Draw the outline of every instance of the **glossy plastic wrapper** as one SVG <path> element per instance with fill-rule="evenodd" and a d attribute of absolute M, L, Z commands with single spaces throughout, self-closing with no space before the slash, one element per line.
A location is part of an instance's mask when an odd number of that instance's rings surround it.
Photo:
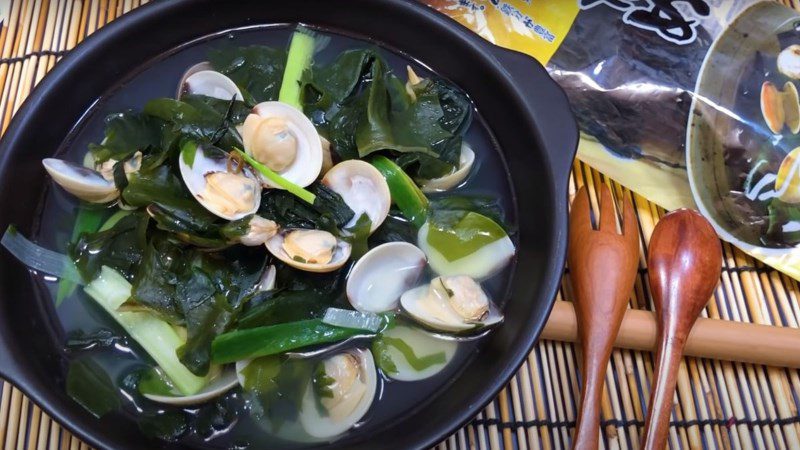
<path fill-rule="evenodd" d="M 530 54 L 539 60 L 566 92 L 581 129 L 578 158 L 667 209 L 696 208 L 713 223 L 718 234 L 751 255 L 800 280 L 800 103 L 797 86 L 800 82 L 800 14 L 776 2 L 748 0 L 645 0 L 567 0 L 560 2 L 509 0 L 426 0 L 429 5 L 459 21 L 491 42 Z"/>

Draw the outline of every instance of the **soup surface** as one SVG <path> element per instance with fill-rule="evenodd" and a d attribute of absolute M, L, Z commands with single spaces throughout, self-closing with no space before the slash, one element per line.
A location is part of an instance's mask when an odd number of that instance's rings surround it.
<path fill-rule="evenodd" d="M 300 448 L 316 442 L 333 441 L 363 430 L 386 426 L 411 414 L 420 413 L 444 386 L 458 382 L 460 372 L 471 359 L 481 356 L 480 338 L 458 343 L 438 338 L 430 327 L 395 305 L 390 312 L 367 312 L 359 318 L 381 318 L 381 330 L 341 350 L 305 359 L 288 359 L 284 352 L 246 358 L 236 366 L 241 369 L 253 360 L 249 369 L 239 370 L 243 383 L 205 403 L 182 406 L 148 400 L 143 393 L 177 396 L 175 385 L 156 366 L 149 353 L 80 286 L 72 288 L 66 282 L 43 276 L 39 281 L 50 298 L 41 298 L 58 318 L 55 333 L 64 347 L 64 372 L 58 378 L 78 402 L 89 385 L 96 400 L 90 411 L 126 416 L 149 436 L 212 448 Z M 207 60 L 213 51 L 228 52 L 256 44 L 286 52 L 296 27 L 262 27 L 234 30 L 200 39 L 144 63 L 140 71 L 124 79 L 100 98 L 78 123 L 54 157 L 82 165 L 89 147 L 103 142 L 108 116 L 126 111 L 142 111 L 153 98 L 175 98 L 180 81 L 189 67 Z M 271 265 L 277 269 L 275 288 L 258 295 L 251 293 L 235 312 L 235 316 L 211 336 L 303 320 L 319 320 L 329 307 L 352 311 L 345 287 L 358 254 L 336 270 L 322 274 L 299 270 L 260 246 L 248 247 L 238 245 L 222 250 L 204 248 L 197 253 L 199 262 L 220 253 L 222 260 L 258 266 L 257 275 Z M 459 133 L 476 157 L 464 180 L 444 192 L 426 193 L 432 213 L 441 213 L 445 224 L 454 210 L 456 219 L 475 214 L 495 222 L 500 231 L 487 231 L 478 224 L 466 234 L 489 236 L 499 232 L 515 245 L 516 207 L 504 160 L 477 109 L 470 105 L 471 119 Z M 302 421 L 309 407 L 304 398 L 310 388 L 319 396 L 311 405 L 324 420 L 334 418 L 329 405 L 339 398 L 334 385 L 328 398 L 325 383 L 325 359 L 353 351 L 374 361 L 375 393 L 366 413 L 342 433 L 326 433 L 323 426 Z M 108 204 L 92 205 L 80 201 L 53 183 L 41 203 L 37 234 L 31 238 L 40 245 L 76 257 L 75 218 L 88 211 L 101 217 L 98 227 L 120 208 Z M 323 30 L 314 30 L 315 44 L 310 73 L 332 65 L 345 51 L 372 50 L 386 64 L 384 70 L 406 83 L 408 65 L 421 80 L 442 80 L 415 60 L 372 42 Z M 418 229 L 398 201 L 389 179 L 393 204 L 387 218 L 366 242 L 370 251 L 385 242 L 403 240 L 418 246 Z M 514 260 L 484 277 L 476 277 L 487 297 L 503 310 Z M 400 160 L 401 152 L 383 147 L 362 159 L 368 161 L 380 154 L 403 166 L 420 185 L 424 185 L 426 159 L 416 163 Z M 390 372 L 410 346 L 417 363 L 413 382 Z M 318 92 L 304 90 L 305 112 L 324 137 L 327 117 L 307 105 Z M 196 252 L 200 246 L 180 240 L 180 232 L 164 238 L 181 252 Z M 195 374 L 209 370 L 201 348 L 193 361 Z M 416 285 L 428 283 L 441 273 L 427 265 Z M 130 300 L 119 307 L 125 312 L 149 311 L 147 306 Z M 149 235 L 164 232 L 165 224 L 154 218 L 145 226 Z M 216 363 L 212 352 L 209 373 L 234 369 L 232 363 Z M 367 65 L 358 82 L 370 88 L 375 68 Z M 177 154 L 162 163 L 177 175 Z M 334 163 L 344 157 L 333 138 Z M 265 312 L 271 301 L 289 305 Z M 271 201 L 266 188 L 259 213 Z M 177 336 L 187 339 L 180 320 L 190 321 L 180 317 Z M 346 241 L 351 225 L 338 227 Z M 324 349 L 329 343 L 294 350 Z M 142 260 L 136 260 L 131 272 L 142 269 Z M 312 263 L 310 259 L 296 255 L 289 259 Z M 244 97 L 244 105 L 249 109 L 255 101 Z M 435 331 L 450 338 L 461 334 Z M 129 279 L 137 290 L 143 282 Z M 142 214 L 141 207 L 126 218 Z M 472 247 L 464 246 L 460 252 L 468 254 Z M 154 316 L 169 321 L 162 311 Z M 240 158 L 227 164 L 246 164 Z M 134 187 L 137 174 L 128 177 Z M 186 287 L 185 296 L 197 291 Z M 414 101 L 424 101 L 419 91 Z M 227 291 L 229 304 L 235 295 Z M 101 245 L 99 253 L 111 251 Z M 214 144 L 224 147 L 224 138 Z M 253 326 L 241 326 L 251 319 Z M 195 144 L 207 149 L 207 143 Z"/>

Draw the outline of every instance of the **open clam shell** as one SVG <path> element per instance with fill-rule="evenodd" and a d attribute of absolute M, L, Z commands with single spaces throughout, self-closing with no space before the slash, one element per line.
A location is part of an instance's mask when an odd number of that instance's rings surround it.
<path fill-rule="evenodd" d="M 68 192 L 83 200 L 93 203 L 106 203 L 114 200 L 119 197 L 119 192 L 113 182 L 107 179 L 99 172 L 83 166 L 59 159 L 53 158 L 47 158 L 42 161 L 43 166 L 53 179 L 58 184 Z"/>
<path fill-rule="evenodd" d="M 276 170 L 282 177 L 302 187 L 308 186 L 317 179 L 322 169 L 323 161 L 323 151 L 320 137 L 311 121 L 299 110 L 288 104 L 276 101 L 262 102 L 254 107 L 251 115 L 246 119 L 241 131 L 245 151 L 257 160 L 271 168 L 269 161 L 263 161 L 253 151 L 258 141 L 258 129 L 262 126 L 262 120 L 273 119 L 279 119 L 285 122 L 286 132 L 293 140 L 294 144 L 292 148 L 294 152 L 290 157 L 282 158 L 280 170 Z M 274 188 L 282 188 L 270 180 L 262 177 L 262 182 L 267 186 Z"/>
<path fill-rule="evenodd" d="M 426 264 L 426 258 L 424 253 L 414 245 L 403 242 L 389 242 L 373 248 L 360 258 L 353 267 L 347 279 L 346 293 L 349 301 L 356 310 L 364 312 L 378 313 L 396 309 L 399 303 L 400 296 L 409 289 L 418 283 Z"/>
<path fill-rule="evenodd" d="M 762 115 L 769 129 L 774 133 L 780 133 L 784 125 L 785 119 L 782 98 L 780 92 L 772 82 L 767 81 L 762 84 L 760 100 Z"/>
<path fill-rule="evenodd" d="M 422 191 L 427 193 L 432 192 L 440 192 L 449 190 L 455 188 L 464 181 L 471 171 L 475 161 L 475 153 L 465 141 L 462 145 L 458 168 L 452 173 L 442 177 L 425 181 L 421 186 Z"/>
<path fill-rule="evenodd" d="M 332 167 L 323 177 L 322 183 L 340 195 L 344 201 L 355 214 L 346 227 L 353 226 L 365 212 L 371 221 L 370 232 L 375 231 L 384 221 L 388 215 L 391 202 L 391 195 L 387 182 L 381 173 L 373 166 L 365 161 L 357 160 L 346 160 Z"/>
<path fill-rule="evenodd" d="M 430 228 L 430 224 L 426 222 L 420 229 L 418 233 L 418 240 L 419 248 L 423 250 L 432 269 L 439 275 L 466 275 L 481 280 L 488 278 L 497 273 L 510 262 L 517 250 L 509 237 L 505 236 L 478 249 L 473 252 L 459 258 L 451 260 L 428 242 L 428 235 Z"/>
<path fill-rule="evenodd" d="M 216 147 L 199 145 L 195 147 L 190 145 L 183 149 L 179 158 L 179 169 L 184 182 L 188 189 L 199 203 L 212 213 L 226 220 L 237 220 L 255 213 L 258 209 L 261 199 L 261 185 L 247 167 L 241 167 L 238 172 L 229 172 L 228 154 Z"/>
<path fill-rule="evenodd" d="M 771 132 L 778 134 L 783 130 L 784 126 L 788 127 L 793 134 L 800 132 L 800 98 L 796 87 L 792 81 L 784 83 L 783 90 L 779 90 L 772 82 L 767 81 L 762 84 L 760 100 L 761 109 L 764 120 Z"/>
<path fill-rule="evenodd" d="M 444 369 L 454 357 L 458 347 L 458 343 L 450 340 L 444 340 L 414 326 L 399 324 L 394 327 L 383 332 L 381 336 L 389 338 L 389 342 L 400 341 L 413 350 L 418 358 L 424 358 L 429 355 L 440 354 L 444 355 L 443 361 L 437 362 L 419 370 L 410 363 L 403 352 L 389 343 L 383 346 L 381 352 L 377 357 L 379 362 L 385 358 L 392 362 L 392 371 L 383 370 L 385 375 L 393 379 L 401 381 L 416 381 L 426 379 L 436 375 Z"/>
<path fill-rule="evenodd" d="M 323 273 L 334 271 L 342 267 L 350 257 L 352 248 L 350 244 L 334 237 L 335 243 L 330 249 L 330 260 L 323 263 L 314 262 L 294 257 L 288 253 L 284 244 L 288 235 L 294 232 L 315 232 L 331 234 L 320 230 L 283 229 L 266 242 L 266 247 L 271 254 L 285 263 L 297 269 L 310 272 Z"/>
<path fill-rule="evenodd" d="M 243 96 L 240 89 L 230 78 L 223 74 L 214 70 L 210 63 L 206 62 L 201 62 L 189 68 L 180 80 L 176 96 L 179 100 L 184 95 L 190 94 L 197 95 L 202 95 L 215 98 L 222 100 L 230 100 L 234 98 L 239 101 L 243 101 Z"/>
<path fill-rule="evenodd" d="M 503 316 L 499 309 L 486 295 L 479 285 L 468 286 L 473 292 L 466 293 L 451 290 L 454 284 L 449 285 L 443 284 L 444 277 L 435 278 L 430 284 L 417 287 L 403 294 L 400 301 L 401 307 L 408 315 L 419 323 L 434 330 L 457 333 L 497 325 L 503 321 Z M 449 282 L 460 278 L 465 279 L 469 277 L 447 277 Z M 475 300 L 482 299 L 483 303 Z M 478 315 L 472 315 L 477 311 Z"/>
<path fill-rule="evenodd" d="M 377 392 L 377 372 L 373 356 L 370 351 L 362 349 L 352 349 L 330 357 L 320 363 L 325 367 L 326 376 L 334 381 L 330 387 L 331 397 L 318 398 L 313 379 L 309 381 L 302 400 L 299 421 L 308 434 L 317 438 L 327 438 L 339 435 L 356 425 L 370 409 Z M 327 410 L 322 413 L 319 404 Z M 355 362 L 357 373 L 353 372 Z"/>

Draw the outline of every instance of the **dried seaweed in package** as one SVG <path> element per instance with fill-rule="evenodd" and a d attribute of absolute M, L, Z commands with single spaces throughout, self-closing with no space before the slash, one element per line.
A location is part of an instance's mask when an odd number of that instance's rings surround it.
<path fill-rule="evenodd" d="M 495 44 L 527 53 L 539 60 L 566 92 L 583 134 L 577 157 L 665 208 L 691 207 L 699 209 L 715 226 L 720 235 L 752 255 L 800 280 L 800 104 L 797 85 L 800 81 L 800 14 L 777 3 L 752 0 L 423 0 L 432 7 L 444 12 Z"/>

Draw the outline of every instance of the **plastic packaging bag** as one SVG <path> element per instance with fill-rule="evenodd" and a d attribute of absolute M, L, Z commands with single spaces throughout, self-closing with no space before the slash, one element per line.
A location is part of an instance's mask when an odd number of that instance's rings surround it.
<path fill-rule="evenodd" d="M 666 209 L 690 207 L 699 209 L 713 224 L 722 238 L 795 278 L 800 279 L 800 71 L 800 14 L 776 2 L 749 0 L 425 0 L 429 5 L 445 13 L 496 44 L 527 53 L 538 59 L 567 93 L 583 134 L 577 157 Z"/>

